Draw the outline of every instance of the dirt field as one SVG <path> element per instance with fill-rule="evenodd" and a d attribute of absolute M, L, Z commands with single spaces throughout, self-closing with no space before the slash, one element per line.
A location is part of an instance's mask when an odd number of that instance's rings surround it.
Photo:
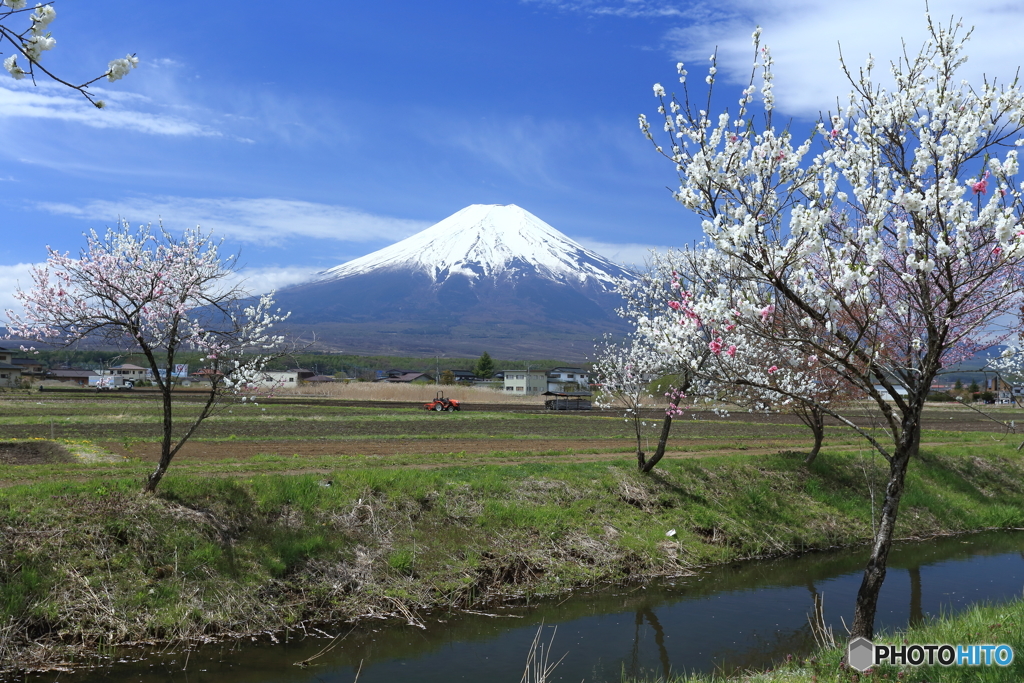
<path fill-rule="evenodd" d="M 175 467 L 197 466 L 206 463 L 234 463 L 246 469 L 260 462 L 290 460 L 298 467 L 322 467 L 371 458 L 394 459 L 396 465 L 409 466 L 458 462 L 525 462 L 558 458 L 581 460 L 632 457 L 636 441 L 621 417 L 614 411 L 550 412 L 527 406 L 481 405 L 460 413 L 437 414 L 415 409 L 415 404 L 287 399 L 258 406 L 229 406 L 205 422 L 175 458 Z M 116 458 L 155 463 L 159 454 L 160 418 L 157 401 L 136 395 L 86 396 L 68 393 L 5 398 L 0 403 L 0 437 L 19 440 L 0 448 L 0 465 L 57 463 L 76 460 L 63 451 L 46 450 L 23 440 L 52 438 L 91 443 Z M 674 421 L 669 447 L 672 457 L 693 457 L 710 454 L 804 451 L 810 447 L 810 433 L 794 416 L 735 413 L 725 419 L 710 412 Z M 959 405 L 930 406 L 923 421 L 925 429 L 946 432 L 926 434 L 925 442 L 949 442 L 957 432 L 992 432 L 992 437 L 1017 441 L 1024 437 L 1006 433 L 1006 425 Z M 866 448 L 866 443 L 848 428 L 836 427 L 828 430 L 826 448 Z M 644 451 L 653 452 L 662 413 L 652 409 L 645 435 Z M 176 406 L 176 424 L 183 427 L 197 407 L 186 398 Z M 992 416 L 1005 421 L 1024 416 L 1024 411 L 1002 408 Z M 874 421 L 866 410 L 856 420 L 867 427 Z"/>

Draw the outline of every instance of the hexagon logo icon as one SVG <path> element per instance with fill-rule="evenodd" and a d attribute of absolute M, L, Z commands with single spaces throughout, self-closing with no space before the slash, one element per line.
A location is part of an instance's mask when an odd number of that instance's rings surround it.
<path fill-rule="evenodd" d="M 849 642 L 847 662 L 850 667 L 860 672 L 864 672 L 873 665 L 874 645 L 871 641 L 863 637 L 858 637 Z"/>

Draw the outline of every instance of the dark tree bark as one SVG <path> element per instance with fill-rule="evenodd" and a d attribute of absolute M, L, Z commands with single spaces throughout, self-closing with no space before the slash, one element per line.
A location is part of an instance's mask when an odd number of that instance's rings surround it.
<path fill-rule="evenodd" d="M 808 465 L 812 464 L 820 451 L 823 443 L 825 423 L 825 413 L 815 403 L 798 407 L 794 412 L 800 419 L 812 432 L 814 443 L 811 451 L 805 459 L 803 464 Z"/>
<path fill-rule="evenodd" d="M 913 454 L 917 452 L 920 440 L 920 409 L 912 410 L 904 419 L 897 447 L 889 462 L 889 475 L 879 523 L 864 576 L 856 598 L 854 619 L 850 635 L 851 639 L 859 637 L 872 638 L 879 594 L 886 574 L 887 559 L 892 544 L 900 501 L 904 491 L 907 468 Z"/>
<path fill-rule="evenodd" d="M 671 427 L 672 419 L 671 415 L 666 414 L 664 418 L 657 448 L 655 454 L 648 460 L 644 460 L 644 454 L 638 451 L 638 466 L 640 471 L 648 474 L 664 456 L 665 451 Z"/>

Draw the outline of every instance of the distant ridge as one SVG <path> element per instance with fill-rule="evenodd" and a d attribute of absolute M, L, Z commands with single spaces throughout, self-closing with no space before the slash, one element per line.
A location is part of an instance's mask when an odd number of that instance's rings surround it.
<path fill-rule="evenodd" d="M 471 205 L 417 234 L 375 252 L 321 272 L 310 281 L 278 291 L 277 305 L 293 313 L 287 324 L 292 333 L 313 334 L 326 349 L 357 353 L 479 355 L 483 350 L 511 357 L 560 357 L 582 361 L 591 356 L 594 341 L 607 332 L 624 333 L 625 327 L 614 311 L 622 302 L 614 288 L 620 279 L 634 277 L 630 271 L 581 246 L 533 214 L 515 205 Z"/>

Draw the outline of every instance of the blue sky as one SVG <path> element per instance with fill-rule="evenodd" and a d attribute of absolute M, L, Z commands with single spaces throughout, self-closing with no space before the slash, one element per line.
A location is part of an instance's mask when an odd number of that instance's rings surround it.
<path fill-rule="evenodd" d="M 675 63 L 684 59 L 694 76 L 706 68 L 709 53 L 718 47 L 723 102 L 734 101 L 737 85 L 749 72 L 751 30 L 760 23 L 777 59 L 776 97 L 782 113 L 808 122 L 846 90 L 838 66 L 838 44 L 856 66 L 872 51 L 880 63 L 898 55 L 901 35 L 913 49 L 924 40 L 924 2 L 862 0 L 855 5 L 791 0 L 724 0 L 713 5 L 655 0 L 334 1 L 307 5 L 222 0 L 186 13 L 180 3 L 58 0 L 51 30 L 58 46 L 43 56 L 44 65 L 70 80 L 83 81 L 104 71 L 109 60 L 136 52 L 140 66 L 123 80 L 93 89 L 109 106 L 98 111 L 74 92 L 41 80 L 38 86 L 0 74 L 0 309 L 14 304 L 9 294 L 33 263 L 44 259 L 46 245 L 76 253 L 90 227 L 101 231 L 122 216 L 137 224 L 162 220 L 172 231 L 197 222 L 224 237 L 229 251 L 240 250 L 250 285 L 259 291 L 291 283 L 399 240 L 473 203 L 516 203 L 604 256 L 626 262 L 640 261 L 646 248 L 679 245 L 699 238 L 699 225 L 669 197 L 675 173 L 638 132 L 637 114 L 655 115 L 652 83 L 675 84 Z M 1024 46 L 1017 36 L 1024 10 L 1010 3 L 981 7 L 931 0 L 933 16 L 962 16 L 976 31 L 966 75 L 1011 75 L 1024 60 Z"/>

